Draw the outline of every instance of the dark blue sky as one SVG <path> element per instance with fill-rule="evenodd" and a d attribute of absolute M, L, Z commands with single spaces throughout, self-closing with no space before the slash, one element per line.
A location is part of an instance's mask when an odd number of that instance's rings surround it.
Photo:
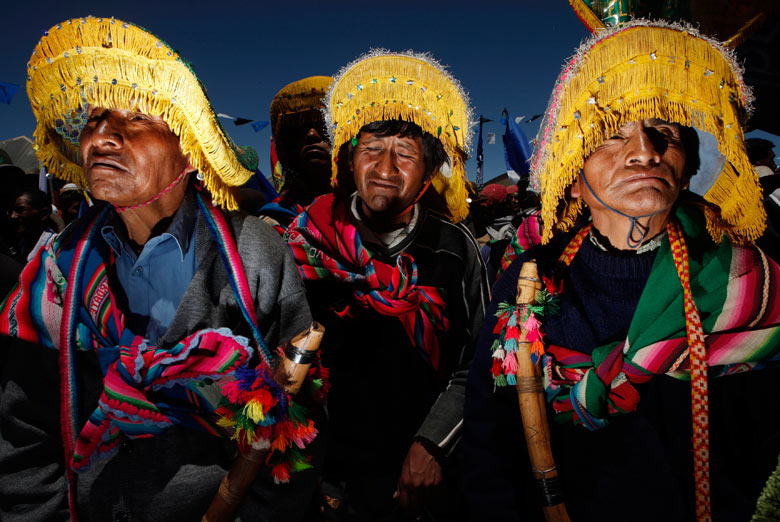
<path fill-rule="evenodd" d="M 266 121 L 272 95 L 289 82 L 311 75 L 332 75 L 350 61 L 373 47 L 403 50 L 428 51 L 445 64 L 468 91 L 476 112 L 496 121 L 485 125 L 484 131 L 497 133 L 497 145 L 485 145 L 485 176 L 486 180 L 505 171 L 500 135 L 504 131 L 498 120 L 505 106 L 513 117 L 543 113 L 560 67 L 587 33 L 565 0 L 401 1 L 392 2 L 283 0 L 274 2 L 195 1 L 124 2 L 73 0 L 66 2 L 38 2 L 19 0 L 11 10 L 6 6 L 0 40 L 0 81 L 23 85 L 10 105 L 0 104 L 0 140 L 22 135 L 32 136 L 34 121 L 24 89 L 27 60 L 43 31 L 64 20 L 87 15 L 114 17 L 141 25 L 169 43 L 190 61 L 207 89 L 216 112 Z M 270 127 L 256 134 L 249 125 L 237 127 L 227 119 L 222 122 L 237 144 L 255 147 L 260 155 L 262 171 L 268 174 Z M 521 126 L 530 139 L 534 137 L 539 121 Z M 475 162 L 472 158 L 467 165 L 470 179 L 475 177 Z M 758 134 L 780 144 L 776 136 Z"/>

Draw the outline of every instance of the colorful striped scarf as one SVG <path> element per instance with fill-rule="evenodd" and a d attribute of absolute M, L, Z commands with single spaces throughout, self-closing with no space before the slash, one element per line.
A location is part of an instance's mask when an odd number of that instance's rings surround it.
<path fill-rule="evenodd" d="M 365 308 L 370 308 L 383 315 L 397 317 L 402 324 L 410 340 L 434 369 L 438 370 L 440 361 L 440 344 L 439 333 L 447 331 L 449 323 L 445 313 L 445 304 L 442 291 L 434 287 L 417 285 L 417 266 L 412 256 L 403 253 L 398 256 L 395 267 L 377 260 L 371 252 L 363 246 L 357 230 L 348 218 L 346 205 L 329 194 L 320 197 L 291 223 L 286 236 L 303 280 L 335 280 L 353 286 L 352 295 L 356 304 Z"/>
<path fill-rule="evenodd" d="M 634 411 L 640 399 L 634 385 L 664 374 L 683 380 L 691 379 L 683 295 L 669 240 L 665 238 L 660 248 L 625 340 L 596 348 L 591 356 L 559 346 L 549 346 L 546 359 L 546 387 L 555 412 L 595 429 L 602 427 L 609 416 Z M 754 245 L 736 246 L 726 239 L 714 248 L 704 228 L 686 208 L 676 213 L 688 246 L 690 283 L 704 333 L 710 377 L 717 377 L 761 368 L 780 361 L 780 303 L 779 287 L 780 268 Z"/>
<path fill-rule="evenodd" d="M 544 358 L 546 392 L 560 420 L 572 420 L 593 429 L 603 428 L 609 417 L 634 411 L 640 399 L 635 385 L 664 374 L 682 380 L 691 379 L 683 292 L 669 239 L 665 238 L 658 252 L 625 340 L 598 347 L 590 355 L 561 346 L 547 346 Z M 754 245 L 736 246 L 726 239 L 718 246 L 713 245 L 698 212 L 682 205 L 676 215 L 688 248 L 690 286 L 700 315 L 705 338 L 710 377 L 716 377 L 761 368 L 780 361 L 780 287 L 780 268 Z M 493 350 L 502 349 L 504 336 L 502 332 Z"/>
<path fill-rule="evenodd" d="M 203 381 L 227 376 L 246 366 L 254 352 L 246 338 L 236 336 L 226 328 L 198 330 L 170 348 L 161 349 L 124 328 L 124 319 L 110 288 L 108 276 L 111 254 L 107 243 L 96 239 L 100 229 L 110 215 L 110 206 L 95 206 L 76 224 L 51 240 L 23 270 L 19 283 L 0 307 L 0 333 L 13 336 L 59 350 L 61 378 L 61 420 L 71 516 L 76 517 L 73 471 L 86 469 L 94 456 L 108 456 L 117 448 L 121 433 L 133 439 L 159 435 L 174 423 L 200 429 L 217 436 L 227 436 L 217 425 L 216 406 L 203 395 Z M 261 372 L 273 367 L 272 356 L 260 332 L 250 290 L 232 233 L 222 212 L 197 193 L 196 201 L 219 250 L 238 304 L 251 329 L 261 361 L 258 367 Z M 74 356 L 76 350 L 95 351 L 104 373 L 103 390 L 97 407 L 84 427 L 79 431 Z M 284 407 L 280 408 L 272 422 L 275 451 L 268 457 L 277 460 L 286 447 L 300 442 L 288 436 L 300 427 L 308 433 L 309 442 L 316 433 L 311 422 L 298 412 L 298 418 L 291 419 L 287 412 L 291 400 L 272 379 L 267 384 L 270 394 L 285 395 Z"/>

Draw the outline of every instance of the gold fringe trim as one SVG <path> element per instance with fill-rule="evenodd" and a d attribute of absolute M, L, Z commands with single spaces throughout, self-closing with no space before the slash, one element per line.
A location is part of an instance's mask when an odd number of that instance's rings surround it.
<path fill-rule="evenodd" d="M 328 95 L 326 116 L 333 141 L 333 183 L 336 184 L 337 168 L 337 155 L 342 145 L 350 141 L 364 125 L 377 121 L 395 119 L 413 122 L 442 142 L 451 162 L 451 175 L 447 178 L 440 172 L 435 175 L 432 183 L 435 189 L 445 197 L 451 215 L 456 222 L 464 219 L 468 213 L 465 167 L 464 161 L 470 146 L 472 116 L 467 96 L 458 83 L 439 65 L 426 55 L 382 54 L 378 51 L 372 55 L 360 59 L 343 70 L 338 76 Z"/>
<path fill-rule="evenodd" d="M 311 110 L 322 110 L 325 106 L 325 95 L 335 80 L 329 76 L 313 76 L 290 83 L 279 91 L 275 96 L 270 106 L 270 117 L 274 136 L 278 136 L 279 127 L 283 116 L 294 113 Z"/>
<path fill-rule="evenodd" d="M 237 203 L 230 187 L 243 184 L 253 174 L 241 165 L 234 151 L 236 147 L 218 122 L 202 86 L 186 63 L 162 41 L 140 28 L 119 20 L 89 17 L 67 21 L 52 28 L 36 47 L 28 67 L 27 92 L 38 124 L 34 134 L 38 156 L 54 175 L 86 187 L 78 147 L 63 139 L 55 130 L 55 123 L 85 103 L 112 109 L 128 109 L 162 117 L 179 138 L 182 152 L 204 176 L 204 184 L 216 204 L 226 209 L 237 209 Z"/>
<path fill-rule="evenodd" d="M 708 215 L 708 230 L 717 243 L 725 233 L 736 242 L 752 241 L 763 233 L 765 218 L 758 179 L 746 156 L 741 122 L 745 117 L 745 95 L 741 78 L 727 58 L 708 41 L 675 28 L 640 26 L 622 30 L 598 41 L 581 57 L 571 78 L 558 85 L 538 140 L 540 145 L 532 164 L 541 189 L 542 215 L 545 225 L 543 241 L 548 242 L 555 230 L 565 231 L 571 227 L 582 208 L 582 201 L 572 201 L 565 193 L 579 174 L 587 157 L 609 136 L 614 135 L 625 123 L 648 118 L 658 118 L 703 130 L 715 136 L 728 163 L 704 199 L 720 207 L 720 216 Z"/>

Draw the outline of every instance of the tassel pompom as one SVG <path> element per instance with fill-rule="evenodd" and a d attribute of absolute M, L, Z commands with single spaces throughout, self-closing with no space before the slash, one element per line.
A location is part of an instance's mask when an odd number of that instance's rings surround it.
<path fill-rule="evenodd" d="M 503 374 L 502 373 L 502 363 L 503 361 L 499 359 L 494 359 L 492 363 L 491 369 L 491 373 L 495 379 L 496 378 Z"/>
<path fill-rule="evenodd" d="M 218 425 L 235 429 L 233 437 L 237 442 L 241 451 L 247 451 L 250 447 L 270 449 L 266 462 L 271 465 L 275 483 L 289 482 L 290 473 L 308 467 L 309 457 L 303 452 L 314 439 L 318 433 L 313 420 L 309 418 L 309 410 L 295 402 L 292 397 L 279 386 L 273 378 L 270 370 L 264 362 L 254 368 L 242 367 L 235 371 L 235 380 L 222 384 L 223 398 L 217 410 L 219 416 Z M 317 365 L 308 370 L 305 395 L 323 398 L 329 387 L 328 371 Z"/>
<path fill-rule="evenodd" d="M 517 371 L 517 359 L 514 354 L 510 354 L 509 356 L 504 358 L 502 365 L 502 369 L 505 375 L 514 375 Z"/>

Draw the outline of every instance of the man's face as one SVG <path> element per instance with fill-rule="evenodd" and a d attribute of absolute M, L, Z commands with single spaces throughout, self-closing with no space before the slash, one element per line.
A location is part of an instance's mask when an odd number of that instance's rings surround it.
<path fill-rule="evenodd" d="M 80 137 L 80 142 L 84 171 L 92 194 L 97 198 L 118 206 L 129 206 L 145 202 L 158 194 L 172 182 L 188 165 L 188 161 L 180 150 L 178 138 L 160 116 L 150 116 L 128 110 L 110 110 L 98 107 L 88 107 L 88 121 Z"/>
<path fill-rule="evenodd" d="M 28 230 L 33 231 L 39 230 L 44 220 L 48 217 L 49 213 L 35 207 L 25 193 L 16 198 L 13 206 L 9 214 L 11 221 L 15 224 L 17 234 L 22 235 Z"/>
<path fill-rule="evenodd" d="M 391 217 L 397 215 L 408 208 L 418 195 L 425 181 L 425 164 L 421 137 L 400 137 L 396 135 L 380 137 L 368 132 L 361 132 L 358 142 L 352 157 L 352 169 L 357 190 L 364 204 L 364 208 L 370 215 Z"/>
<path fill-rule="evenodd" d="M 330 192 L 331 158 L 331 147 L 327 137 L 324 121 L 319 111 L 307 111 L 303 126 L 297 118 L 294 123 L 286 123 L 283 118 L 279 134 L 277 151 L 283 166 L 288 170 L 288 174 L 291 178 L 285 180 L 286 186 L 317 194 Z M 295 116 L 300 119 L 300 114 Z"/>
<path fill-rule="evenodd" d="M 686 156 L 681 137 L 681 126 L 656 119 L 648 119 L 628 123 L 621 128 L 616 135 L 609 138 L 588 157 L 584 164 L 584 173 L 594 192 L 609 206 L 631 216 L 647 215 L 671 207 L 678 197 L 682 189 L 688 186 L 688 180 L 684 169 Z M 572 186 L 571 193 L 573 197 L 582 196 L 594 214 L 605 212 L 610 220 L 619 217 L 607 210 L 593 195 L 580 176 Z"/>

